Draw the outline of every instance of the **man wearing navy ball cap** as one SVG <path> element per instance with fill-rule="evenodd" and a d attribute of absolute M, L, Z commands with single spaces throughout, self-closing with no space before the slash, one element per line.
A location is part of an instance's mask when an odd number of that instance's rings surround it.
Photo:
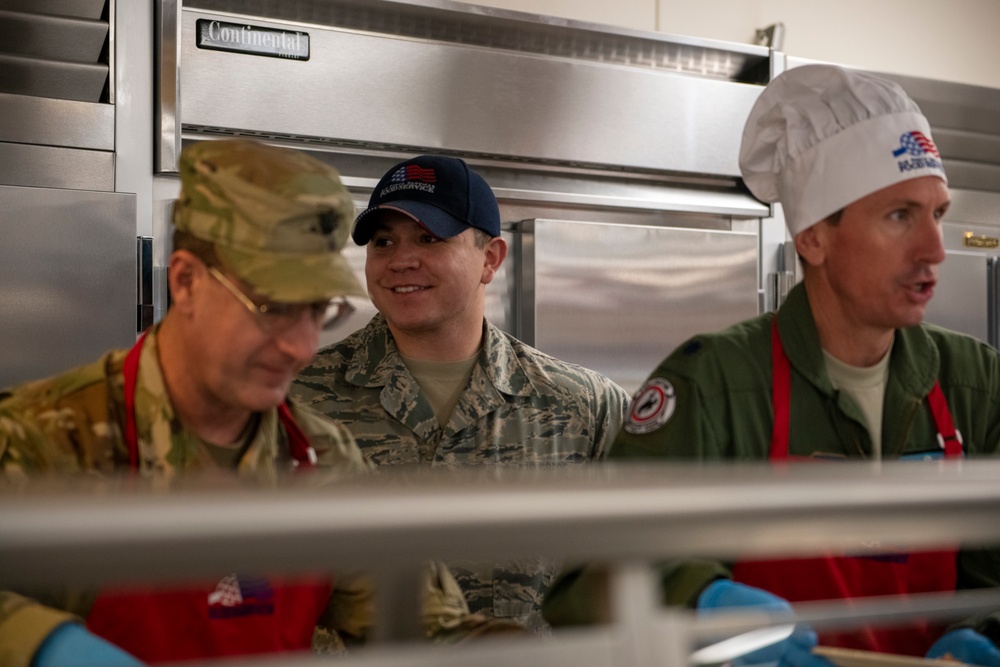
<path fill-rule="evenodd" d="M 367 456 L 378 465 L 414 464 L 453 467 L 584 462 L 601 457 L 623 422 L 628 396 L 620 387 L 597 373 L 553 358 L 504 333 L 485 319 L 485 291 L 507 254 L 496 197 L 484 179 L 459 158 L 421 155 L 390 168 L 374 189 L 367 209 L 357 218 L 351 235 L 357 244 L 367 246 L 366 273 L 369 294 L 379 312 L 363 330 L 321 351 L 296 382 L 295 396 L 347 426 Z M 543 626 L 538 606 L 555 571 L 533 561 L 515 564 L 467 563 L 452 567 L 473 610 L 516 620 L 535 629 Z"/>

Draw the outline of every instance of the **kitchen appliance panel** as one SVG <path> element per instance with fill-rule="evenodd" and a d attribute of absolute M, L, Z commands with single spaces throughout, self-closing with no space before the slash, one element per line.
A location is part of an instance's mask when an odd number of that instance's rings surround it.
<path fill-rule="evenodd" d="M 924 321 L 970 335 L 995 347 L 999 344 L 995 324 L 990 325 L 1000 311 L 996 264 L 1000 254 L 1000 218 L 996 217 L 1000 207 L 1000 195 L 962 190 L 952 190 L 952 204 L 941 225 L 945 253 L 945 261 L 938 266 L 938 278 L 934 296 L 926 308 Z"/>
<path fill-rule="evenodd" d="M 114 105 L 98 104 L 67 100 L 0 93 L 0 116 L 7 121 L 0 126 L 0 141 L 24 144 L 30 144 L 110 151 L 114 150 Z"/>
<path fill-rule="evenodd" d="M 989 342 L 988 311 L 988 258 L 981 253 L 951 251 L 938 269 L 938 283 L 935 289 L 935 294 L 925 310 L 925 321 L 973 336 L 984 342 Z"/>
<path fill-rule="evenodd" d="M 115 154 L 108 151 L 86 150 L 43 145 L 0 142 L 0 183 L 5 185 L 47 188 L 63 188 L 73 190 L 89 190 L 114 191 Z"/>
<path fill-rule="evenodd" d="M 4 241 L 0 248 L 0 317 L 0 346 L 4 351 L 0 365 L 0 386 L 7 386 L 56 373 L 71 367 L 93 361 L 110 348 L 129 346 L 135 340 L 136 318 L 136 278 L 135 195 L 127 194 L 0 186 L 0 206 L 5 211 Z"/>
<path fill-rule="evenodd" d="M 535 248 L 525 250 L 522 274 L 533 275 L 533 295 L 529 289 L 519 308 L 528 319 L 534 318 L 534 332 L 522 332 L 524 339 L 550 355 L 600 371 L 631 392 L 637 389 L 664 357 L 693 334 L 720 329 L 758 314 L 758 238 L 754 233 L 695 230 L 639 225 L 599 224 L 557 220 L 534 220 L 522 234 Z"/>

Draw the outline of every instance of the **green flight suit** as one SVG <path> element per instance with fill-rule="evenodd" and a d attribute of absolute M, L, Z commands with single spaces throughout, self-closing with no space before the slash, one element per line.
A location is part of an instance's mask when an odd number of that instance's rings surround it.
<path fill-rule="evenodd" d="M 765 461 L 769 455 L 773 421 L 771 333 L 773 315 L 766 314 L 718 332 L 696 336 L 680 346 L 652 372 L 646 386 L 657 382 L 669 399 L 643 425 L 631 414 L 608 454 L 611 460 Z M 969 458 L 996 455 L 1000 449 L 1000 355 L 989 346 L 967 336 L 926 324 L 896 331 L 883 404 L 882 460 L 939 452 L 937 430 L 925 397 L 938 379 Z M 869 458 L 872 444 L 860 408 L 844 393 L 836 391 L 829 381 L 804 284 L 792 289 L 777 315 L 778 330 L 791 367 L 790 456 L 857 459 Z M 545 616 L 554 624 L 573 624 L 601 619 L 605 612 L 594 605 L 604 574 L 588 569 L 569 573 L 558 582 L 545 604 Z M 694 605 L 705 585 L 729 572 L 721 563 L 707 560 L 666 563 L 662 569 L 664 603 Z M 960 551 L 958 558 L 958 588 L 1000 587 L 1000 552 L 993 550 Z M 969 623 L 996 641 L 1000 639 L 1000 618 Z"/>

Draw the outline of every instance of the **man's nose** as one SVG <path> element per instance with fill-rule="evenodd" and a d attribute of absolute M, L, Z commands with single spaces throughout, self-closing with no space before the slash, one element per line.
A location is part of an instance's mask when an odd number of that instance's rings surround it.
<path fill-rule="evenodd" d="M 922 230 L 919 261 L 934 265 L 939 264 L 945 260 L 946 255 L 943 240 L 943 230 L 938 219 L 933 215 L 928 215 L 922 226 Z"/>
<path fill-rule="evenodd" d="M 400 248 L 393 253 L 389 263 L 389 268 L 396 271 L 411 269 L 419 266 L 419 258 L 416 252 L 411 249 Z"/>
<path fill-rule="evenodd" d="M 293 359 L 300 365 L 304 366 L 312 359 L 318 347 L 319 333 L 320 326 L 311 312 L 307 309 L 303 309 L 296 321 L 275 334 L 275 341 L 281 351 Z"/>

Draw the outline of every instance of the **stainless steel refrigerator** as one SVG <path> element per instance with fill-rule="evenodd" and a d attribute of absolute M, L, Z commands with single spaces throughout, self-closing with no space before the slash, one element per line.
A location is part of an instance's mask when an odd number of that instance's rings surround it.
<path fill-rule="evenodd" d="M 516 269 L 522 287 L 515 301 L 520 337 L 553 356 L 597 370 L 614 379 L 630 393 L 637 389 L 653 369 L 672 350 L 694 333 L 719 329 L 757 314 L 758 237 L 756 233 L 542 219 L 522 221 L 515 226 L 521 247 Z"/>
<path fill-rule="evenodd" d="M 1000 347 L 998 324 L 1000 320 L 1000 194 L 963 190 L 952 190 L 952 204 L 943 221 L 942 226 L 946 257 L 938 269 L 938 283 L 925 315 L 926 321 L 973 336 L 995 347 Z"/>

